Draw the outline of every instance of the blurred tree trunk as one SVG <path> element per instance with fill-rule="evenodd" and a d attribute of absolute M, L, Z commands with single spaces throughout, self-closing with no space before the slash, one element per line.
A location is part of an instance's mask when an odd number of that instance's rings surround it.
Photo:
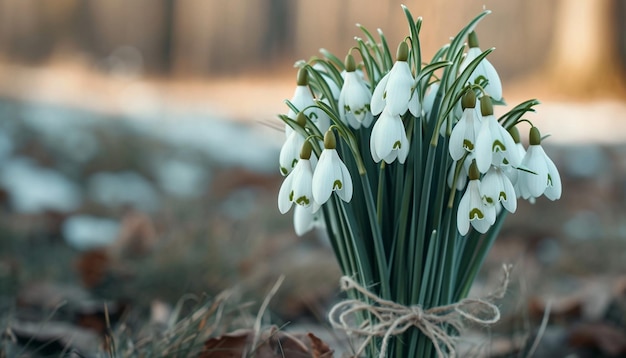
<path fill-rule="evenodd" d="M 556 14 L 555 23 L 555 37 L 548 58 L 547 76 L 552 85 L 562 94 L 588 97 L 599 96 L 621 96 L 625 93 L 624 74 L 624 69 L 620 59 L 618 43 L 618 37 L 620 26 L 616 14 L 618 0 L 560 0 Z"/>

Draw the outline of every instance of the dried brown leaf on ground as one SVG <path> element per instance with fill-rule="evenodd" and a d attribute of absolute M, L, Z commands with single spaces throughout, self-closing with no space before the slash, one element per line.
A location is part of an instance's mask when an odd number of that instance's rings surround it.
<path fill-rule="evenodd" d="M 274 326 L 259 333 L 260 335 L 257 346 L 253 347 L 251 345 L 254 340 L 255 332 L 249 329 L 243 330 L 237 330 L 218 337 L 210 338 L 205 342 L 204 349 L 199 356 L 199 358 L 238 358 L 253 353 L 256 358 L 275 358 L 292 357 L 296 358 L 300 357 L 305 358 L 333 358 L 333 352 L 326 343 L 311 333 L 304 336 L 297 335 L 293 335 L 280 331 Z"/>
<path fill-rule="evenodd" d="M 251 330 L 238 330 L 218 337 L 208 339 L 204 345 L 204 349 L 200 354 L 198 358 L 241 358 L 247 350 L 251 340 Z"/>
<path fill-rule="evenodd" d="M 332 358 L 334 351 L 324 342 L 319 338 L 312 333 L 308 332 L 307 336 L 309 339 L 311 344 L 312 356 L 314 358 Z"/>

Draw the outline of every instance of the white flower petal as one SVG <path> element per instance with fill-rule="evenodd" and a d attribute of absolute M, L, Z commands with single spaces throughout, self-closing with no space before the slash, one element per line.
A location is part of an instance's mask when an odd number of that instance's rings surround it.
<path fill-rule="evenodd" d="M 555 165 L 551 159 L 546 155 L 545 157 L 548 170 L 549 179 L 549 183 L 544 193 L 547 198 L 554 201 L 560 199 L 562 192 L 562 186 L 560 176 L 558 171 Z"/>
<path fill-rule="evenodd" d="M 337 191 L 338 196 L 345 201 L 351 200 L 353 192 L 353 187 L 349 171 L 338 155 L 336 149 L 324 149 L 321 155 L 318 163 L 313 174 L 312 183 L 312 191 L 315 202 L 321 205 L 325 203 L 330 197 L 333 191 Z"/>
<path fill-rule="evenodd" d="M 313 203 L 312 190 L 312 168 L 309 160 L 305 159 L 300 159 L 300 160 L 294 169 L 291 176 L 293 176 L 292 189 L 293 196 L 292 201 L 297 204 L 303 206 L 309 206 Z"/>
<path fill-rule="evenodd" d="M 523 186 L 522 193 L 533 197 L 539 197 L 545 192 L 547 185 L 548 168 L 545 158 L 545 153 L 540 145 L 530 145 L 524 158 L 521 164 L 521 167 L 526 168 L 534 173 L 523 171 L 519 172 L 519 180 L 522 180 L 521 186 Z"/>
<path fill-rule="evenodd" d="M 377 128 L 379 125 L 380 120 L 375 123 L 370 136 L 370 152 L 375 163 L 379 163 L 382 159 L 378 154 L 378 148 L 376 147 L 377 139 L 376 137 L 381 133 Z"/>
<path fill-rule="evenodd" d="M 334 171 L 331 151 L 324 149 L 321 154 L 313 175 L 312 182 L 312 191 L 314 200 L 320 205 L 326 203 L 330 197 L 333 189 L 333 179 Z"/>
<path fill-rule="evenodd" d="M 485 58 L 481 62 L 478 67 L 475 71 L 475 73 L 482 74 L 488 79 L 488 83 L 484 90 L 493 98 L 498 101 L 502 99 L 502 86 L 500 78 L 497 72 L 492 64 Z"/>
<path fill-rule="evenodd" d="M 344 164 L 337 155 L 338 164 L 340 171 L 342 179 L 342 188 L 337 191 L 339 196 L 343 201 L 348 202 L 351 200 L 353 193 L 353 185 L 352 181 L 351 176 L 345 164 Z"/>
<path fill-rule="evenodd" d="M 296 165 L 300 157 L 300 152 L 304 143 L 305 139 L 301 134 L 297 132 L 292 130 L 291 134 L 287 138 L 285 142 L 281 148 L 279 155 L 279 160 L 280 170 L 282 175 L 286 175 L 290 173 Z"/>
<path fill-rule="evenodd" d="M 362 126 L 367 128 L 371 125 L 373 121 L 373 117 L 372 113 L 368 111 L 364 117 L 362 122 Z"/>
<path fill-rule="evenodd" d="M 292 205 L 291 195 L 292 191 L 292 185 L 293 177 L 294 176 L 290 175 L 285 178 L 279 190 L 278 197 L 278 205 L 279 211 L 283 214 L 289 211 Z"/>
<path fill-rule="evenodd" d="M 397 150 L 398 154 L 398 161 L 402 164 L 404 164 L 408 156 L 410 146 L 404 127 L 401 122 L 401 129 L 402 131 L 400 139 L 401 139 L 401 145 L 400 149 Z"/>
<path fill-rule="evenodd" d="M 492 161 L 492 136 L 489 125 L 488 121 L 483 119 L 481 126 L 476 139 L 476 144 L 475 155 L 476 163 L 478 168 L 481 173 L 486 173 L 491 165 Z"/>
<path fill-rule="evenodd" d="M 513 185 L 507 176 L 503 172 L 501 178 L 503 186 L 504 198 L 501 193 L 500 201 L 502 205 L 505 209 L 511 213 L 515 213 L 517 206 L 517 196 Z"/>
<path fill-rule="evenodd" d="M 412 87 L 414 84 L 414 79 L 411 73 L 408 63 L 405 61 L 396 61 L 390 73 L 390 77 L 387 83 L 385 97 L 386 107 L 391 115 L 403 115 L 407 110 L 409 101 L 412 95 Z"/>
<path fill-rule="evenodd" d="M 375 124 L 371 134 L 373 143 L 372 150 L 375 151 L 376 157 L 380 158 L 384 158 L 388 157 L 392 149 L 394 142 L 399 139 L 395 137 L 393 119 L 389 116 L 387 111 L 383 112 L 383 113 Z"/>
<path fill-rule="evenodd" d="M 408 108 L 411 114 L 416 117 L 421 117 L 422 115 L 422 105 L 419 100 L 419 95 L 417 90 L 414 90 L 408 104 Z"/>
<path fill-rule="evenodd" d="M 465 136 L 466 132 L 466 128 L 468 124 L 465 116 L 462 116 L 461 120 L 459 120 L 453 128 L 450 136 L 449 145 L 449 150 L 451 158 L 455 161 L 460 160 L 467 151 L 465 150 L 464 145 Z"/>
<path fill-rule="evenodd" d="M 461 199 L 459 203 L 457 214 L 457 227 L 460 234 L 464 236 L 468 233 L 470 225 L 469 214 L 470 210 L 469 205 L 470 201 L 470 197 L 469 188 L 468 188 Z"/>
<path fill-rule="evenodd" d="M 492 64 L 485 58 L 484 58 L 469 77 L 469 82 L 474 83 L 477 78 L 481 76 L 485 77 L 488 81 L 488 85 L 486 86 L 485 90 L 490 96 L 496 100 L 502 100 L 502 87 L 500 78 Z M 464 60 L 463 61 L 460 66 L 460 72 L 463 72 L 471 62 L 479 56 L 482 52 L 477 46 L 469 49 Z"/>
<path fill-rule="evenodd" d="M 371 100 L 371 94 L 364 81 L 356 72 L 347 72 L 345 76 L 345 81 L 339 99 L 339 103 L 340 115 L 343 122 L 357 129 L 361 126 L 361 122 L 369 115 L 371 115 L 369 108 Z"/>
<path fill-rule="evenodd" d="M 343 123 L 347 125 L 348 125 L 348 121 L 347 116 L 349 112 L 347 108 L 346 107 L 350 108 L 349 107 L 346 103 L 347 91 L 346 91 L 342 89 L 339 96 L 338 102 L 338 106 L 340 114 L 340 118 Z M 344 88 L 346 87 L 346 83 L 344 81 Z"/>
<path fill-rule="evenodd" d="M 491 167 L 483 177 L 480 182 L 480 191 L 483 198 L 483 202 L 487 205 L 495 205 L 498 201 L 500 192 L 503 191 L 502 183 L 494 167 Z"/>
<path fill-rule="evenodd" d="M 390 71 L 379 81 L 372 95 L 371 104 L 371 111 L 373 115 L 377 115 L 381 113 L 385 106 L 385 99 L 384 97 L 386 93 L 386 87 L 389 79 Z"/>
<path fill-rule="evenodd" d="M 314 215 L 310 207 L 305 207 L 297 205 L 294 211 L 294 229 L 297 235 L 301 236 L 310 231 L 314 228 Z"/>

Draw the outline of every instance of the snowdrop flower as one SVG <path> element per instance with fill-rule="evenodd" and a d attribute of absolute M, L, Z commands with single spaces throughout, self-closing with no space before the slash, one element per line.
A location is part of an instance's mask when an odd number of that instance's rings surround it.
<path fill-rule="evenodd" d="M 279 156 L 279 162 L 281 174 L 284 176 L 289 174 L 296 165 L 300 157 L 300 152 L 303 146 L 305 139 L 303 135 L 289 127 L 291 130 L 285 142 L 281 148 Z M 305 113 L 300 111 L 296 117 L 296 122 L 300 127 L 304 128 L 306 121 Z"/>
<path fill-rule="evenodd" d="M 362 77 L 356 71 L 356 65 L 353 56 L 348 54 L 346 58 L 346 70 L 344 83 L 339 96 L 339 100 L 338 104 L 340 113 L 341 120 L 355 129 L 359 129 L 362 125 L 369 128 L 373 120 L 373 116 L 370 110 L 371 93 Z"/>
<path fill-rule="evenodd" d="M 323 134 L 330 126 L 330 119 L 327 114 L 317 107 L 315 105 L 315 100 L 311 91 L 308 85 L 308 73 L 305 67 L 298 70 L 297 85 L 293 96 L 290 101 L 299 111 L 303 111 L 320 130 Z M 285 133 L 288 138 L 293 130 L 287 123 L 285 126 Z M 286 116 L 292 119 L 296 118 L 297 113 L 291 109 Z"/>
<path fill-rule="evenodd" d="M 389 164 L 396 160 L 403 164 L 408 156 L 409 148 L 409 143 L 403 123 L 399 114 L 394 115 L 386 108 L 374 125 L 370 139 L 370 149 L 373 160 L 377 163 L 383 160 Z"/>
<path fill-rule="evenodd" d="M 313 170 L 310 162 L 312 147 L 310 142 L 306 141 L 302 147 L 300 158 L 294 169 L 287 177 L 284 181 L 279 190 L 278 199 L 278 203 L 279 211 L 283 214 L 289 211 L 293 203 L 305 207 L 309 207 L 314 204 L 312 192 L 312 184 Z"/>
<path fill-rule="evenodd" d="M 560 175 L 552 160 L 548 157 L 541 145 L 541 137 L 539 131 L 535 126 L 530 129 L 529 146 L 520 167 L 531 172 L 523 170 L 518 173 L 518 184 L 523 198 L 530 199 L 544 195 L 551 200 L 556 200 L 560 198 L 562 190 Z"/>
<path fill-rule="evenodd" d="M 498 101 L 502 100 L 502 86 L 500 78 L 493 65 L 485 58 L 478 64 L 478 65 L 469 78 L 469 83 L 474 83 L 478 77 L 482 76 L 488 80 L 488 83 L 484 89 L 491 97 Z M 468 37 L 468 41 L 469 49 L 463 61 L 460 66 L 460 72 L 463 72 L 468 65 L 482 53 L 480 48 L 476 34 L 472 31 Z"/>
<path fill-rule="evenodd" d="M 491 167 L 484 176 L 481 181 L 480 190 L 483 195 L 484 200 L 489 204 L 495 204 L 500 203 L 507 210 L 512 213 L 516 212 L 517 202 L 517 197 L 513 185 L 509 179 L 500 168 L 493 166 Z"/>
<path fill-rule="evenodd" d="M 326 132 L 324 139 L 324 149 L 321 154 L 312 177 L 312 192 L 315 202 L 320 205 L 326 203 L 334 190 L 343 201 L 348 202 L 351 200 L 353 192 L 353 183 L 349 172 L 346 166 L 340 159 L 336 150 L 336 140 L 332 130 Z"/>
<path fill-rule="evenodd" d="M 474 152 L 476 144 L 476 136 L 479 131 L 481 124 L 480 118 L 475 110 L 476 104 L 476 97 L 473 90 L 468 90 L 463 97 L 462 100 L 463 113 L 460 119 L 453 128 L 450 136 L 449 145 L 449 151 L 451 156 L 454 161 L 458 161 L 468 152 Z"/>
<path fill-rule="evenodd" d="M 469 170 L 469 182 L 466 190 L 459 203 L 457 215 L 457 227 L 460 234 L 464 236 L 468 233 L 470 225 L 476 230 L 481 233 L 485 234 L 495 222 L 496 216 L 496 205 L 484 202 L 481 190 L 480 174 L 476 166 L 475 161 L 473 161 Z"/>
<path fill-rule="evenodd" d="M 396 61 L 391 69 L 378 83 L 372 95 L 371 104 L 371 111 L 373 115 L 378 115 L 386 108 L 391 115 L 403 115 L 408 109 L 414 116 L 418 117 L 421 113 L 421 106 L 418 99 L 413 97 L 414 92 L 415 80 L 411 72 L 410 66 L 407 61 L 408 57 L 408 46 L 405 42 L 401 42 L 398 48 Z"/>
<path fill-rule="evenodd" d="M 486 173 L 492 164 L 499 166 L 505 166 L 510 165 L 515 167 L 519 165 L 521 159 L 518 155 L 517 149 L 511 136 L 494 117 L 490 96 L 483 96 L 481 99 L 481 112 L 483 116 L 481 126 L 476 139 L 476 147 L 475 151 L 477 167 L 481 173 Z"/>
<path fill-rule="evenodd" d="M 294 218 L 293 216 L 295 234 L 296 233 L 299 237 L 310 231 L 316 228 L 322 228 L 325 226 L 322 218 L 321 211 L 314 210 L 313 206 L 308 207 L 297 205 L 294 210 Z"/>

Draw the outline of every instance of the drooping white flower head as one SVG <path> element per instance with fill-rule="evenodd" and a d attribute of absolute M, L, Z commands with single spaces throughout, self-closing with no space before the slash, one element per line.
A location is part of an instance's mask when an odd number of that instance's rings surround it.
<path fill-rule="evenodd" d="M 476 145 L 476 137 L 481 125 L 481 121 L 475 108 L 476 106 L 476 98 L 473 90 L 468 90 L 462 99 L 463 113 L 460 119 L 453 128 L 450 136 L 449 147 L 450 154 L 453 160 L 457 161 L 461 159 L 465 154 L 474 152 Z"/>
<path fill-rule="evenodd" d="M 392 68 L 378 83 L 372 95 L 371 104 L 371 111 L 373 115 L 378 115 L 385 109 L 393 115 L 403 115 L 408 109 L 414 116 L 418 117 L 421 113 L 421 105 L 414 91 L 415 81 L 408 63 L 408 46 L 404 41 L 398 46 L 397 58 Z"/>
<path fill-rule="evenodd" d="M 315 105 L 315 99 L 309 87 L 308 73 L 306 68 L 302 68 L 298 70 L 297 85 L 292 98 L 290 101 L 299 111 L 304 113 L 318 128 L 323 133 L 330 127 L 330 119 L 326 113 L 317 107 Z M 297 113 L 290 108 L 286 116 L 295 120 Z M 285 132 L 287 138 L 293 130 L 287 123 L 285 126 Z"/>
<path fill-rule="evenodd" d="M 293 203 L 302 206 L 308 207 L 314 205 L 312 190 L 312 185 L 313 169 L 310 161 L 312 148 L 310 142 L 306 141 L 301 149 L 300 159 L 291 173 L 286 178 L 283 182 L 279 190 L 278 199 L 278 203 L 279 211 L 284 214 L 290 209 Z"/>
<path fill-rule="evenodd" d="M 354 59 L 349 53 L 346 58 L 346 71 L 344 79 L 344 83 L 340 93 L 338 103 L 341 120 L 355 129 L 359 129 L 362 125 L 369 128 L 373 120 L 373 116 L 370 110 L 370 104 L 372 95 L 364 80 L 356 71 L 356 67 Z"/>
<path fill-rule="evenodd" d="M 300 158 L 302 148 L 305 141 L 305 138 L 303 134 L 294 130 L 290 126 L 291 131 L 280 150 L 279 157 L 280 172 L 284 176 L 288 175 L 293 170 Z M 304 129 L 306 122 L 306 115 L 302 111 L 297 114 L 295 120 L 297 125 Z M 313 161 L 315 161 L 316 157 L 312 157 Z"/>
<path fill-rule="evenodd" d="M 473 84 L 478 77 L 482 76 L 488 80 L 488 84 L 484 89 L 488 95 L 498 101 L 502 100 L 502 85 L 498 74 L 493 65 L 485 58 L 478 64 L 478 65 L 469 77 L 469 82 Z M 479 47 L 478 40 L 475 32 L 471 32 L 468 38 L 469 49 L 465 57 L 460 66 L 460 72 L 463 72 L 468 65 L 482 53 L 481 49 Z"/>
<path fill-rule="evenodd" d="M 389 164 L 397 159 L 402 164 L 405 162 L 409 152 L 409 143 L 403 123 L 399 114 L 393 115 L 386 108 L 376 122 L 372 130 L 370 140 L 370 149 L 373 160 L 377 163 L 383 160 Z"/>
<path fill-rule="evenodd" d="M 324 139 L 324 149 L 321 154 L 313 174 L 312 183 L 312 192 L 315 202 L 321 205 L 327 202 L 333 191 L 343 200 L 348 203 L 351 199 L 353 194 L 353 185 L 351 176 L 346 166 L 340 158 L 336 150 L 336 140 L 332 130 L 326 132 Z"/>
<path fill-rule="evenodd" d="M 491 166 L 491 167 L 484 176 L 481 181 L 480 190 L 483 195 L 485 201 L 489 204 L 496 204 L 500 203 L 505 209 L 512 213 L 516 212 L 517 204 L 517 197 L 513 185 L 507 176 L 503 172 L 501 169 L 495 166 Z"/>
<path fill-rule="evenodd" d="M 464 236 L 468 233 L 470 225 L 476 230 L 481 233 L 486 233 L 495 222 L 496 216 L 496 205 L 492 204 L 486 203 L 480 190 L 481 184 L 479 177 L 480 175 L 476 167 L 475 162 L 473 162 L 469 171 L 469 182 L 465 192 L 459 203 L 457 215 L 457 227 L 460 234 Z"/>
<path fill-rule="evenodd" d="M 491 99 L 486 95 L 481 98 L 481 111 L 483 116 L 480 129 L 476 138 L 476 147 L 475 151 L 477 167 L 481 173 L 486 173 L 492 164 L 500 167 L 507 166 L 512 166 L 517 167 L 521 161 L 519 153 L 511 136 L 494 117 L 491 103 Z"/>
<path fill-rule="evenodd" d="M 541 145 L 541 139 L 539 131 L 535 126 L 530 129 L 529 146 L 520 166 L 523 170 L 518 173 L 518 184 L 521 194 L 524 199 L 531 199 L 544 195 L 551 200 L 556 200 L 560 198 L 562 190 L 560 175 L 552 160 L 548 157 Z"/>

